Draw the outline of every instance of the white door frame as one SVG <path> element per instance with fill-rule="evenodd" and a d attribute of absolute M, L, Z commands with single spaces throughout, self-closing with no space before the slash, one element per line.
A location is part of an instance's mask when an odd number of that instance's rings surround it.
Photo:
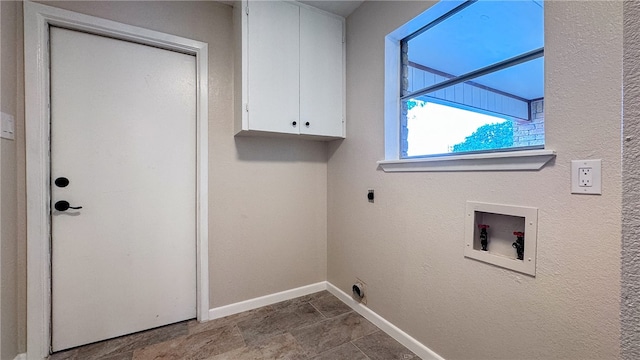
<path fill-rule="evenodd" d="M 0 146 L 0 204 L 2 204 L 1 198 L 2 196 L 2 166 L 1 143 Z M 0 323 L 1 325 L 2 313 L 2 292 L 1 275 L 0 277 Z M 2 255 L 1 257 L 2 250 L 1 250 L 3 242 L 2 239 L 2 233 L 0 230 L 0 275 L 2 271 Z M 0 325 L 0 354 L 2 354 L 2 331 Z M 2 20 L 2 16 L 1 3 L 0 5 L 0 30 L 1 28 Z M 2 87 L 0 82 L 0 99 L 2 99 Z M 0 216 L 0 229 L 2 229 L 2 216 Z M 1 70 L 2 57 L 0 53 L 0 68 Z M 2 109 L 1 102 L 0 104 L 0 112 Z"/>
<path fill-rule="evenodd" d="M 208 253 L 208 48 L 206 43 L 136 27 L 31 2 L 25 0 L 24 7 L 25 96 L 27 221 L 27 358 L 41 360 L 48 356 L 51 342 L 50 325 L 51 307 L 50 232 L 50 120 L 49 103 L 50 95 L 49 72 L 49 25 L 53 25 L 191 54 L 196 55 L 197 77 L 196 111 L 197 123 L 197 172 L 197 216 L 196 296 L 198 321 L 208 321 L 209 303 Z"/>

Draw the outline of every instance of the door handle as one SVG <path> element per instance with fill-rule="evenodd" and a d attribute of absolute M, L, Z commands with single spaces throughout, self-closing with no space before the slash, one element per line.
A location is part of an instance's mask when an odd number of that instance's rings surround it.
<path fill-rule="evenodd" d="M 73 209 L 77 210 L 78 209 L 82 209 L 82 206 L 76 207 L 74 207 L 70 206 L 69 202 L 68 202 L 64 200 L 60 200 L 62 201 L 58 201 L 54 204 L 54 208 L 59 211 L 65 211 L 69 209 Z"/>

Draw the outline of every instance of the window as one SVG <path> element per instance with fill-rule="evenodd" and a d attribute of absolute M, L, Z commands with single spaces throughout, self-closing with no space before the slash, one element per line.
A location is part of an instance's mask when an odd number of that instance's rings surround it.
<path fill-rule="evenodd" d="M 385 101 L 385 118 L 396 117 L 396 121 L 385 121 L 386 159 L 405 159 L 520 150 L 544 149 L 544 6 L 542 0 L 503 1 L 488 0 L 452 1 L 440 2 L 387 37 Z M 398 128 L 390 130 L 390 124 Z M 397 53 L 390 56 L 390 50 Z"/>

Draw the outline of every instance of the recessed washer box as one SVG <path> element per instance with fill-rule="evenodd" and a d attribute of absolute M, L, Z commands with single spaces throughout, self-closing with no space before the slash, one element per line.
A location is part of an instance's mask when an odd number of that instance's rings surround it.
<path fill-rule="evenodd" d="M 467 201 L 466 206 L 465 223 L 465 233 L 464 256 L 473 259 L 529 275 L 535 276 L 536 270 L 538 208 Z M 517 237 L 514 233 L 524 233 L 524 238 L 523 260 L 518 259 Z M 489 225 L 486 229 L 488 240 L 486 245 L 487 251 L 483 250 L 480 225 Z"/>

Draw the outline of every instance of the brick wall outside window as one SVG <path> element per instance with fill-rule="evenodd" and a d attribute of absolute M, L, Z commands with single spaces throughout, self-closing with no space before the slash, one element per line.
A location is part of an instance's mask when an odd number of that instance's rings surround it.
<path fill-rule="evenodd" d="M 543 145 L 545 142 L 544 137 L 544 100 L 542 99 L 531 102 L 531 121 L 515 121 L 513 126 L 514 130 L 514 135 L 513 146 L 516 147 Z"/>

